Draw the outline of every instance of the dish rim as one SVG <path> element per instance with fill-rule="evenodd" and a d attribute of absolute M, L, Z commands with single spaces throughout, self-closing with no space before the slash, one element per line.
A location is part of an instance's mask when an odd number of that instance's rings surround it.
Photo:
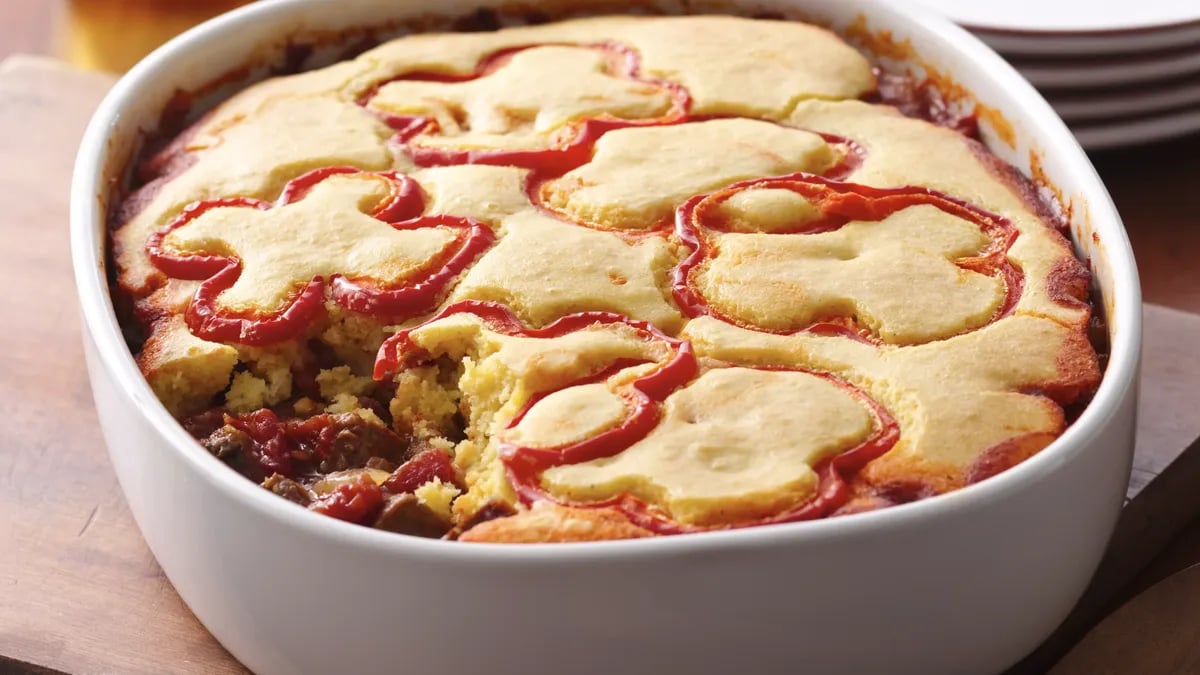
<path fill-rule="evenodd" d="M 1042 16 L 1042 23 L 1035 22 L 1022 24 L 1004 19 L 972 17 L 962 13 L 960 9 L 946 10 L 940 9 L 937 2 L 928 1 L 922 4 L 936 12 L 944 10 L 944 16 L 972 30 L 979 30 L 990 34 L 1043 37 L 1114 37 L 1137 36 L 1161 32 L 1200 27 L 1200 14 L 1193 10 L 1180 13 L 1179 8 L 1165 11 L 1157 10 L 1150 19 L 1143 15 L 1126 16 L 1123 24 L 1111 14 L 1092 24 L 1081 26 L 1078 22 L 1073 26 L 1064 25 L 1062 17 L 1054 17 L 1055 22 L 1047 27 Z"/>
<path fill-rule="evenodd" d="M 1110 308 L 1110 359 L 1094 398 L 1074 423 L 1040 453 L 989 479 L 946 494 L 883 509 L 827 519 L 647 539 L 520 545 L 457 542 L 404 536 L 347 523 L 301 509 L 247 480 L 204 450 L 167 411 L 149 387 L 125 341 L 114 310 L 107 277 L 107 214 L 103 203 L 110 136 L 127 106 L 135 104 L 143 89 L 152 89 L 190 54 L 206 52 L 233 26 L 282 18 L 319 4 L 322 0 L 278 0 L 247 5 L 192 28 L 163 45 L 128 72 L 104 98 L 87 127 L 76 161 L 70 196 L 70 231 L 72 261 L 83 320 L 84 338 L 93 342 L 99 367 L 104 369 L 172 452 L 178 452 L 197 476 L 212 483 L 223 497 L 306 535 L 391 556 L 424 558 L 464 563 L 509 564 L 596 562 L 608 559 L 670 556 L 733 549 L 746 550 L 787 544 L 798 545 L 873 534 L 878 531 L 923 525 L 957 511 L 980 509 L 999 500 L 1016 498 L 1025 487 L 1058 471 L 1080 453 L 1087 452 L 1136 382 L 1141 344 L 1141 300 L 1136 268 L 1126 232 L 1105 187 L 1073 136 L 1036 90 L 984 43 L 932 11 L 886 0 L 858 0 L 863 16 L 889 15 L 916 29 L 935 33 L 953 53 L 977 60 L 980 71 L 1006 93 L 1005 100 L 1021 109 L 1027 137 L 1038 139 L 1041 152 L 1057 155 L 1069 164 L 1067 173 L 1078 179 L 1092 231 L 1099 235 L 1111 275 L 1110 297 L 1102 304 Z"/>

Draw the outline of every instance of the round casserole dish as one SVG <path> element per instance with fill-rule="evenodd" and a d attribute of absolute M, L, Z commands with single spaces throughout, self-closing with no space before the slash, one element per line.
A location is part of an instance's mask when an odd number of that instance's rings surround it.
<path fill-rule="evenodd" d="M 423 540 L 355 527 L 297 509 L 240 477 L 198 446 L 157 401 L 128 352 L 109 297 L 105 240 L 107 212 L 132 152 L 177 91 L 208 91 L 214 99 L 264 74 L 290 43 L 317 42 L 317 57 L 396 27 L 470 14 L 487 1 L 417 2 L 280 0 L 258 3 L 205 24 L 168 44 L 131 71 L 101 104 L 82 144 L 72 190 L 72 242 L 92 385 L 113 463 L 144 537 L 179 593 L 209 630 L 243 663 L 258 673 L 444 671 L 611 673 L 805 672 L 996 673 L 1028 652 L 1058 624 L 1080 595 L 1103 552 L 1120 508 L 1132 458 L 1141 322 L 1137 270 L 1119 216 L 1083 152 L 1041 97 L 992 51 L 943 19 L 875 0 L 814 0 L 713 4 L 702 9 L 749 14 L 770 11 L 823 24 L 857 38 L 899 66 L 934 71 L 984 106 L 983 135 L 996 155 L 1053 187 L 1069 211 L 1073 241 L 1090 263 L 1098 287 L 1094 301 L 1109 321 L 1111 355 L 1101 387 L 1079 419 L 1050 448 L 1000 475 L 955 493 L 885 510 L 819 521 L 663 539 L 516 547 Z M 575 2 L 540 9 L 553 15 L 573 10 L 615 11 L 611 4 Z"/>

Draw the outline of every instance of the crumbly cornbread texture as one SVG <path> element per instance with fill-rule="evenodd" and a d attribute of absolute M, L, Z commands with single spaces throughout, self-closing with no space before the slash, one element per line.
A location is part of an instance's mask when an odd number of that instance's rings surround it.
<path fill-rule="evenodd" d="M 118 282 L 146 336 L 137 361 L 158 398 L 213 452 L 275 493 L 330 516 L 409 534 L 498 542 L 576 541 L 651 536 L 816 518 L 880 508 L 961 488 L 1024 460 L 1058 437 L 1069 420 L 1063 409 L 1087 400 L 1101 376 L 1089 339 L 1088 274 L 1025 185 L 975 140 L 878 102 L 872 64 L 830 32 L 797 22 L 694 16 L 593 18 L 480 33 L 411 35 L 330 67 L 261 82 L 223 102 L 141 167 L 143 183 L 120 208 L 111 238 Z"/>

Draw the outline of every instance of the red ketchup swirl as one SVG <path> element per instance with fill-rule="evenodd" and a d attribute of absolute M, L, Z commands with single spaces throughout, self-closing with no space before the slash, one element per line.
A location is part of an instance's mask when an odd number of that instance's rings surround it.
<path fill-rule="evenodd" d="M 791 175 L 744 181 L 710 194 L 692 197 L 676 211 L 675 233 L 690 252 L 672 272 L 672 290 L 675 301 L 689 318 L 707 315 L 756 331 L 773 332 L 758 326 L 744 324 L 713 309 L 692 284 L 692 272 L 716 251 L 709 233 L 730 231 L 717 210 L 721 204 L 737 193 L 749 189 L 784 189 L 803 196 L 819 208 L 822 217 L 771 234 L 814 234 L 834 231 L 851 221 L 878 221 L 911 206 L 929 205 L 976 225 L 993 242 L 982 254 L 954 261 L 961 268 L 1002 279 L 1006 289 L 1004 301 L 991 318 L 993 322 L 1012 313 L 1023 289 L 1025 275 L 1008 260 L 1007 254 L 1019 233 L 1008 219 L 942 193 L 922 187 L 877 188 L 858 184 L 839 182 L 828 177 L 799 173 Z M 857 325 L 851 317 L 830 318 L 797 331 L 778 331 L 785 333 L 811 332 L 825 334 L 838 334 L 877 344 L 881 341 L 869 331 Z"/>
<path fill-rule="evenodd" d="M 659 366 L 616 390 L 626 404 L 627 416 L 619 425 L 584 440 L 555 447 L 534 448 L 501 441 L 498 451 L 514 488 L 523 504 L 547 501 L 579 508 L 615 508 L 636 524 L 660 535 L 788 522 L 819 518 L 833 513 L 851 497 L 846 478 L 892 448 L 899 438 L 899 427 L 887 411 L 864 392 L 835 376 L 799 369 L 764 367 L 760 369 L 803 372 L 822 378 L 842 388 L 871 411 L 875 433 L 866 441 L 816 466 L 820 484 L 816 495 L 804 504 L 769 517 L 715 528 L 690 526 L 674 520 L 662 510 L 628 494 L 597 502 L 573 502 L 551 495 L 541 487 L 541 474 L 549 468 L 614 456 L 646 437 L 660 423 L 662 402 L 675 391 L 691 382 L 700 371 L 690 342 L 668 336 L 647 323 L 604 312 L 587 312 L 569 315 L 539 329 L 526 328 L 505 305 L 480 301 L 463 301 L 450 306 L 422 325 L 396 333 L 381 346 L 374 375 L 381 380 L 423 353 L 412 341 L 412 332 L 429 323 L 454 314 L 473 314 L 492 330 L 507 335 L 546 338 L 557 337 L 596 325 L 622 324 L 653 340 L 669 346 L 672 354 Z M 619 360 L 606 368 L 573 381 L 554 391 L 605 380 L 640 361 Z M 553 392 L 542 392 L 532 398 L 506 426 L 513 429 L 533 406 Z"/>
<path fill-rule="evenodd" d="M 184 316 L 193 334 L 208 340 L 255 345 L 273 344 L 297 337 L 324 314 L 325 279 L 316 276 L 294 295 L 284 309 L 271 313 L 222 308 L 217 301 L 220 294 L 234 284 L 242 273 L 242 262 L 236 257 L 172 253 L 163 243 L 169 233 L 185 226 L 213 208 L 242 208 L 269 210 L 300 201 L 319 183 L 334 175 L 366 173 L 352 167 L 325 167 L 305 174 L 288 183 L 275 203 L 243 197 L 203 200 L 187 206 L 176 218 L 149 238 L 146 249 L 152 262 L 161 272 L 178 279 L 203 280 Z M 399 230 L 439 227 L 459 231 L 455 242 L 437 259 L 429 262 L 431 270 L 415 281 L 388 284 L 369 279 L 349 278 L 335 273 L 328 280 L 332 300 L 345 308 L 384 320 L 402 320 L 430 310 L 438 303 L 449 283 L 494 242 L 494 234 L 486 225 L 469 218 L 445 215 L 421 215 L 426 207 L 423 192 L 413 178 L 393 172 L 368 173 L 389 181 L 390 193 L 369 215 Z"/>

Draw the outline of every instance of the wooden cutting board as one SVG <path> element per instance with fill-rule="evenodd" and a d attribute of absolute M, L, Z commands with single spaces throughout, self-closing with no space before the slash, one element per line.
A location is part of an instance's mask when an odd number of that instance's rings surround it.
<path fill-rule="evenodd" d="M 1193 675 L 1200 671 L 1200 606 L 1200 565 L 1195 565 L 1166 579 L 1140 595 L 1104 620 L 1074 649 L 1050 671 L 1050 675 L 1124 675 L 1130 673 L 1141 675 Z"/>
<path fill-rule="evenodd" d="M 75 150 L 89 116 L 112 81 L 108 76 L 86 74 L 43 59 L 16 58 L 0 63 L 0 330 L 0 546 L 0 674 L 20 662 L 80 674 L 243 673 L 244 669 L 211 638 L 178 598 L 140 537 L 107 459 L 84 367 L 77 307 L 69 258 L 67 196 Z"/>
<path fill-rule="evenodd" d="M 5 261 L 0 270 L 0 431 L 0 672 L 141 673 L 237 673 L 245 671 L 209 636 L 176 596 L 140 537 L 105 456 L 83 364 L 67 237 L 67 193 L 74 152 L 87 118 L 112 81 L 107 77 L 79 72 L 45 59 L 15 58 L 0 65 L 0 247 Z M 1026 667 L 1052 663 L 1100 618 L 1122 588 L 1200 508 L 1200 450 L 1200 419 L 1191 403 L 1200 395 L 1200 316 L 1148 305 L 1140 430 L 1130 501 L 1110 553 L 1089 594 L 1065 631 Z"/>

